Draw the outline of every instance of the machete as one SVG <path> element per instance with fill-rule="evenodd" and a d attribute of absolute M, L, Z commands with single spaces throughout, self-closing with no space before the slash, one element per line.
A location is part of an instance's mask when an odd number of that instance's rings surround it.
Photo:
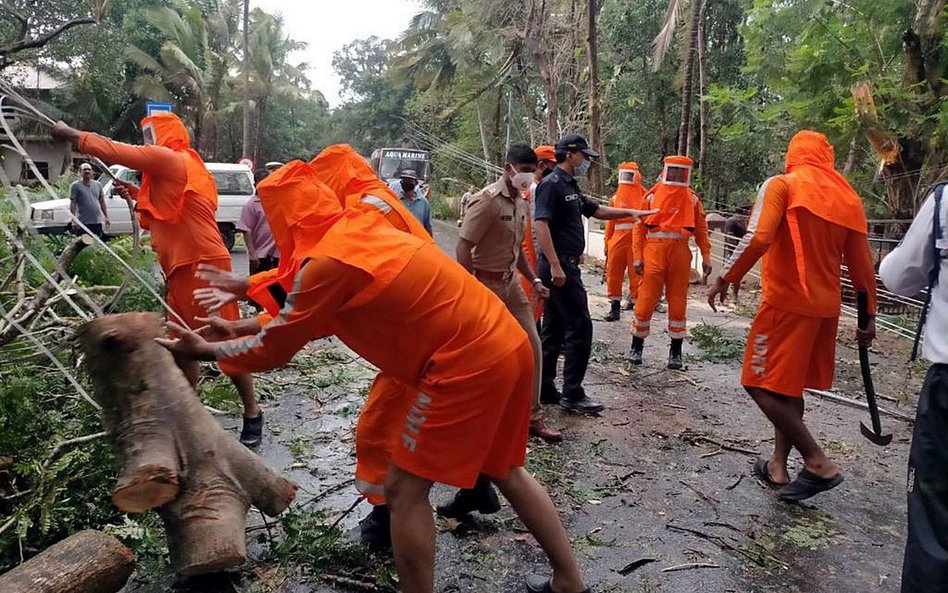
<path fill-rule="evenodd" d="M 872 425 L 872 429 L 868 428 L 864 423 L 860 422 L 861 432 L 866 438 L 875 444 L 882 446 L 888 445 L 892 439 L 892 434 L 882 435 L 881 422 L 869 364 L 868 346 L 858 345 L 860 365 Z M 860 330 L 866 330 L 869 324 L 868 293 L 860 290 L 857 294 L 857 322 Z"/>

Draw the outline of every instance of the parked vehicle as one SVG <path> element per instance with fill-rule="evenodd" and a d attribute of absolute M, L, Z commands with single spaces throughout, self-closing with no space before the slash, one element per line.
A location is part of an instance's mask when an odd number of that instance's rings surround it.
<path fill-rule="evenodd" d="M 255 192 L 252 172 L 246 166 L 226 163 L 205 163 L 208 169 L 214 177 L 218 193 L 218 206 L 216 218 L 221 235 L 228 250 L 232 249 L 235 241 L 237 224 L 243 206 Z M 33 203 L 31 207 L 31 223 L 38 232 L 45 234 L 67 233 L 69 226 L 69 198 Z M 112 195 L 113 181 L 104 173 L 98 178 L 106 194 L 106 203 L 110 221 L 110 226 L 107 232 L 108 237 L 131 234 L 133 230 L 128 208 L 123 198 Z M 116 178 L 138 185 L 140 181 L 140 172 L 119 165 L 112 165 L 109 169 Z"/>

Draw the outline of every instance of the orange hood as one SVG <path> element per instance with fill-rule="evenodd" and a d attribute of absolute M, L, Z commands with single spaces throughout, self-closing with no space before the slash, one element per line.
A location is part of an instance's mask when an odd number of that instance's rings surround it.
<path fill-rule="evenodd" d="M 861 199 L 843 175 L 835 169 L 835 159 L 834 150 L 825 135 L 811 130 L 804 130 L 797 133 L 790 141 L 786 157 L 784 178 L 789 188 L 789 203 L 787 209 L 787 221 L 794 248 L 799 281 L 805 294 L 810 295 L 806 280 L 806 264 L 798 218 L 798 209 L 803 209 L 824 220 L 862 234 L 868 234 L 867 222 Z"/>
<path fill-rule="evenodd" d="M 319 179 L 337 194 L 343 201 L 347 195 L 361 192 L 367 186 L 379 180 L 367 162 L 347 144 L 336 144 L 328 147 L 316 156 L 309 164 Z"/>
<path fill-rule="evenodd" d="M 173 223 L 178 221 L 184 210 L 185 199 L 193 199 L 198 196 L 210 202 L 213 208 L 217 209 L 217 188 L 213 177 L 207 169 L 198 153 L 190 148 L 190 138 L 187 130 L 177 115 L 169 112 L 161 112 L 141 120 L 143 135 L 155 144 L 185 155 L 186 181 L 184 189 L 179 195 L 158 200 L 152 199 L 152 174 L 144 173 L 136 207 L 141 214 L 142 227 L 149 230 L 152 220 L 166 221 Z"/>
<path fill-rule="evenodd" d="M 339 197 L 328 187 L 319 181 L 313 169 L 302 161 L 294 160 L 274 171 L 256 187 L 274 238 L 281 251 L 281 257 L 301 258 L 303 252 L 315 246 L 331 225 L 339 219 L 343 211 Z"/>
<path fill-rule="evenodd" d="M 671 156 L 664 159 L 663 174 L 651 191 L 652 196 L 651 207 L 661 211 L 648 217 L 644 220 L 648 226 L 675 231 L 681 231 L 685 229 L 692 229 L 696 226 L 694 202 L 694 193 L 690 187 L 691 169 L 694 163 L 690 158 L 682 156 Z M 684 175 L 683 180 L 674 179 L 670 172 Z"/>
<path fill-rule="evenodd" d="M 178 116 L 170 112 L 160 112 L 141 120 L 142 131 L 146 138 L 150 135 L 155 144 L 169 148 L 176 151 L 190 149 L 190 135 Z"/>
<path fill-rule="evenodd" d="M 616 193 L 615 206 L 621 208 L 630 208 L 637 209 L 641 208 L 642 200 L 645 194 L 645 190 L 641 183 L 642 177 L 636 162 L 623 162 L 618 167 L 618 185 Z"/>

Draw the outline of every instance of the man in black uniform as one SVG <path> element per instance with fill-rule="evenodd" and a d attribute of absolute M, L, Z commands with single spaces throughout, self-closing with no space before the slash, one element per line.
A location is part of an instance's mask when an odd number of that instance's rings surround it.
<path fill-rule="evenodd" d="M 540 400 L 544 403 L 558 403 L 569 412 L 596 413 L 604 409 L 603 405 L 587 397 L 582 386 L 591 350 L 593 330 L 579 264 L 585 248 L 585 234 L 582 216 L 606 220 L 632 217 L 636 219 L 651 212 L 603 206 L 583 195 L 575 178 L 584 175 L 599 154 L 590 148 L 585 138 L 577 134 L 567 134 L 555 146 L 556 167 L 536 188 L 535 230 L 540 249 L 537 274 L 550 289 L 551 295 L 545 306 L 541 332 L 543 351 L 543 381 Z M 554 387 L 560 350 L 565 352 L 562 394 Z"/>

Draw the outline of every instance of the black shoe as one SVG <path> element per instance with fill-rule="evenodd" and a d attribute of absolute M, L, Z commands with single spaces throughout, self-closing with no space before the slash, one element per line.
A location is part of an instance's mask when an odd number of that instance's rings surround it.
<path fill-rule="evenodd" d="M 540 399 L 540 403 L 550 405 L 558 404 L 562 398 L 562 394 L 554 388 L 548 391 L 544 390 L 541 391 Z"/>
<path fill-rule="evenodd" d="M 255 448 L 260 445 L 262 441 L 263 415 L 261 411 L 258 416 L 253 418 L 244 417 L 242 429 L 239 439 L 240 443 L 249 448 Z"/>
<path fill-rule="evenodd" d="M 628 360 L 631 365 L 641 365 L 643 361 L 644 338 L 633 337 L 632 343 L 630 349 Z"/>
<path fill-rule="evenodd" d="M 551 579 L 540 575 L 530 574 L 525 579 L 526 592 L 531 593 L 556 593 L 553 589 L 551 583 Z M 590 589 L 587 588 L 580 593 L 589 593 Z"/>
<path fill-rule="evenodd" d="M 634 310 L 636 302 L 634 298 L 630 298 L 626 300 L 622 308 L 624 310 L 625 310 L 629 311 Z"/>
<path fill-rule="evenodd" d="M 375 505 L 369 515 L 359 522 L 360 532 L 360 541 L 371 549 L 377 551 L 390 549 L 392 545 L 391 540 L 389 507 L 386 505 Z"/>
<path fill-rule="evenodd" d="M 482 514 L 492 514 L 498 512 L 501 507 L 498 496 L 489 478 L 481 474 L 475 484 L 474 488 L 459 490 L 452 501 L 443 505 L 439 505 L 436 509 L 437 514 L 449 518 L 460 519 L 472 512 L 476 511 Z"/>
<path fill-rule="evenodd" d="M 606 316 L 602 319 L 607 322 L 612 322 L 620 320 L 620 301 L 616 300 L 611 300 L 611 310 Z"/>
<path fill-rule="evenodd" d="M 585 414 L 595 414 L 601 412 L 605 409 L 604 405 L 593 400 L 584 395 L 581 399 L 574 400 L 564 397 L 560 399 L 559 405 L 569 412 Z"/>
<path fill-rule="evenodd" d="M 673 339 L 671 342 L 667 368 L 670 370 L 681 370 L 683 366 L 682 345 L 683 339 Z"/>

